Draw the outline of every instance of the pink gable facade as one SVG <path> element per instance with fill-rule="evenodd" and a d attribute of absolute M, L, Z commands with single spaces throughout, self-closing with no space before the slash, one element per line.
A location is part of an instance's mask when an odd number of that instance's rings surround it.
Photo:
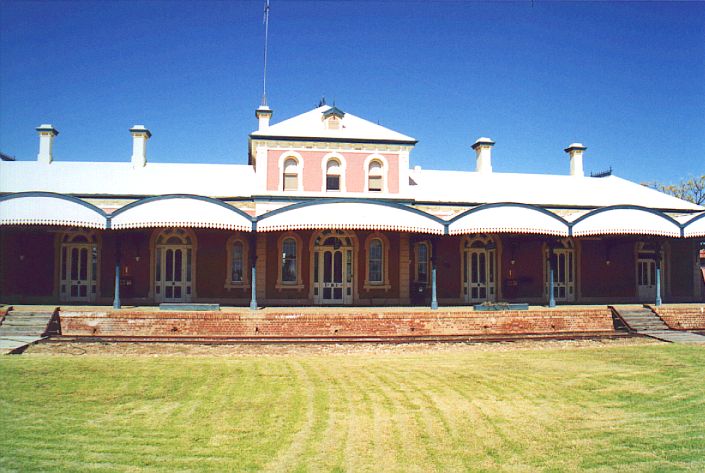
<path fill-rule="evenodd" d="M 272 192 L 282 190 L 283 164 L 288 157 L 301 158 L 300 168 L 302 173 L 303 192 L 320 192 L 325 190 L 325 160 L 337 157 L 342 157 L 342 182 L 341 188 L 348 192 L 361 193 L 367 191 L 366 176 L 367 172 L 366 168 L 370 160 L 381 157 L 383 158 L 387 189 L 388 194 L 398 194 L 400 190 L 399 167 L 399 153 L 377 153 L 341 150 L 314 151 L 294 148 L 288 150 L 272 149 L 268 150 L 266 190 Z"/>

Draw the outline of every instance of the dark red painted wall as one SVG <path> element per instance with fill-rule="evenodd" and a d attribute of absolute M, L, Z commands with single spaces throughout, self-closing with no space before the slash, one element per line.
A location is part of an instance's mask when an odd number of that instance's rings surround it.
<path fill-rule="evenodd" d="M 502 277 L 502 299 L 510 301 L 520 301 L 526 298 L 544 297 L 544 264 L 543 245 L 545 240 L 538 237 L 526 236 L 509 237 L 503 236 L 502 241 L 502 255 L 501 259 Z"/>
<path fill-rule="evenodd" d="M 581 273 L 579 279 L 582 290 L 582 297 L 636 297 L 636 264 L 634 255 L 635 241 L 630 238 L 614 238 L 602 240 L 581 240 Z"/>
<path fill-rule="evenodd" d="M 696 258 L 696 251 L 691 240 L 675 240 L 670 243 L 670 294 L 675 297 L 687 296 L 693 294 L 693 278 L 694 266 Z"/>
<path fill-rule="evenodd" d="M 460 297 L 462 288 L 461 276 L 462 266 L 460 247 L 461 237 L 451 236 L 438 239 L 436 247 L 437 255 L 436 259 L 437 277 L 437 292 L 438 298 L 456 298 Z"/>
<path fill-rule="evenodd" d="M 4 296 L 41 296 L 52 297 L 54 289 L 55 261 L 55 234 L 42 230 L 19 230 L 3 228 L 0 243 L 0 261 L 2 278 L 0 292 Z"/>

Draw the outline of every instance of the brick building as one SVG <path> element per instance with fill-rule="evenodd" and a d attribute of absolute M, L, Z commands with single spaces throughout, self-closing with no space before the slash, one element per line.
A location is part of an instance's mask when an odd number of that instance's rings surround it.
<path fill-rule="evenodd" d="M 567 148 L 566 175 L 497 173 L 492 170 L 493 141 L 483 137 L 474 142 L 475 170 L 441 171 L 410 167 L 410 154 L 417 140 L 337 109 L 326 105 L 270 126 L 272 111 L 266 107 L 257 108 L 258 130 L 250 134 L 248 164 L 177 164 L 149 163 L 146 154 L 151 132 L 142 126 L 132 127 L 133 151 L 130 163 L 53 161 L 52 146 L 58 131 L 50 125 L 39 126 L 39 153 L 36 161 L 0 161 L 0 297 L 5 303 L 110 304 L 119 300 L 126 304 L 146 305 L 164 302 L 217 302 L 224 305 L 262 306 L 361 305 L 466 305 L 489 301 L 572 304 L 671 301 L 702 301 L 705 297 L 698 253 L 705 235 L 705 213 L 703 208 L 614 176 L 584 177 L 582 160 L 586 147 L 576 142 Z"/>

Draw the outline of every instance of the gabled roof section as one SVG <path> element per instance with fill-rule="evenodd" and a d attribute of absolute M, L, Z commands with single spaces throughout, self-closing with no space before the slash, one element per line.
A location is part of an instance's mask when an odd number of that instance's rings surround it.
<path fill-rule="evenodd" d="M 515 202 L 546 207 L 566 208 L 573 207 L 592 208 L 619 205 L 634 205 L 656 209 L 676 211 L 703 211 L 702 207 L 636 183 L 614 176 L 599 178 L 564 175 L 553 175 L 514 173 L 485 173 L 454 171 L 421 170 L 410 174 L 415 185 L 410 186 L 411 195 L 417 202 L 460 203 L 479 204 L 509 202 Z"/>
<path fill-rule="evenodd" d="M 312 140 L 324 140 L 344 142 L 365 142 L 413 144 L 418 141 L 414 138 L 394 131 L 328 105 L 324 105 L 271 126 L 265 130 L 252 132 L 250 138 L 260 138 Z M 324 122 L 324 115 L 335 115 L 340 117 L 341 125 L 338 129 L 327 129 Z"/>
<path fill-rule="evenodd" d="M 333 106 L 327 110 L 322 113 L 323 117 L 327 118 L 331 116 L 335 116 L 341 118 L 345 117 L 345 112 L 344 112 L 335 106 Z"/>
<path fill-rule="evenodd" d="M 149 163 L 143 168 L 134 169 L 129 162 L 69 162 L 55 161 L 50 165 L 34 161 L 17 161 L 13 162 L 0 162 L 0 192 L 11 192 L 43 191 L 77 195 L 121 195 L 136 196 L 163 195 L 184 193 L 202 195 L 212 197 L 250 197 L 254 191 L 254 171 L 252 166 L 235 164 L 156 163 Z"/>

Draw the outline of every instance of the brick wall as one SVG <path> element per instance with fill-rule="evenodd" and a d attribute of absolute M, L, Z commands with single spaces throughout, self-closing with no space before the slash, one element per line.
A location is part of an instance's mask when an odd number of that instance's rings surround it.
<path fill-rule="evenodd" d="M 664 321 L 670 328 L 678 330 L 705 330 L 705 305 L 688 305 L 684 306 L 671 306 L 651 307 Z"/>
<path fill-rule="evenodd" d="M 333 314 L 302 310 L 274 311 L 270 313 L 176 312 L 82 311 L 64 312 L 60 314 L 62 334 L 68 336 L 192 337 L 304 337 L 410 336 L 557 334 L 598 332 L 608 334 L 614 332 L 609 308 L 562 308 L 524 311 L 482 312 L 440 310 L 436 312 L 362 311 L 349 310 L 344 313 Z"/>

